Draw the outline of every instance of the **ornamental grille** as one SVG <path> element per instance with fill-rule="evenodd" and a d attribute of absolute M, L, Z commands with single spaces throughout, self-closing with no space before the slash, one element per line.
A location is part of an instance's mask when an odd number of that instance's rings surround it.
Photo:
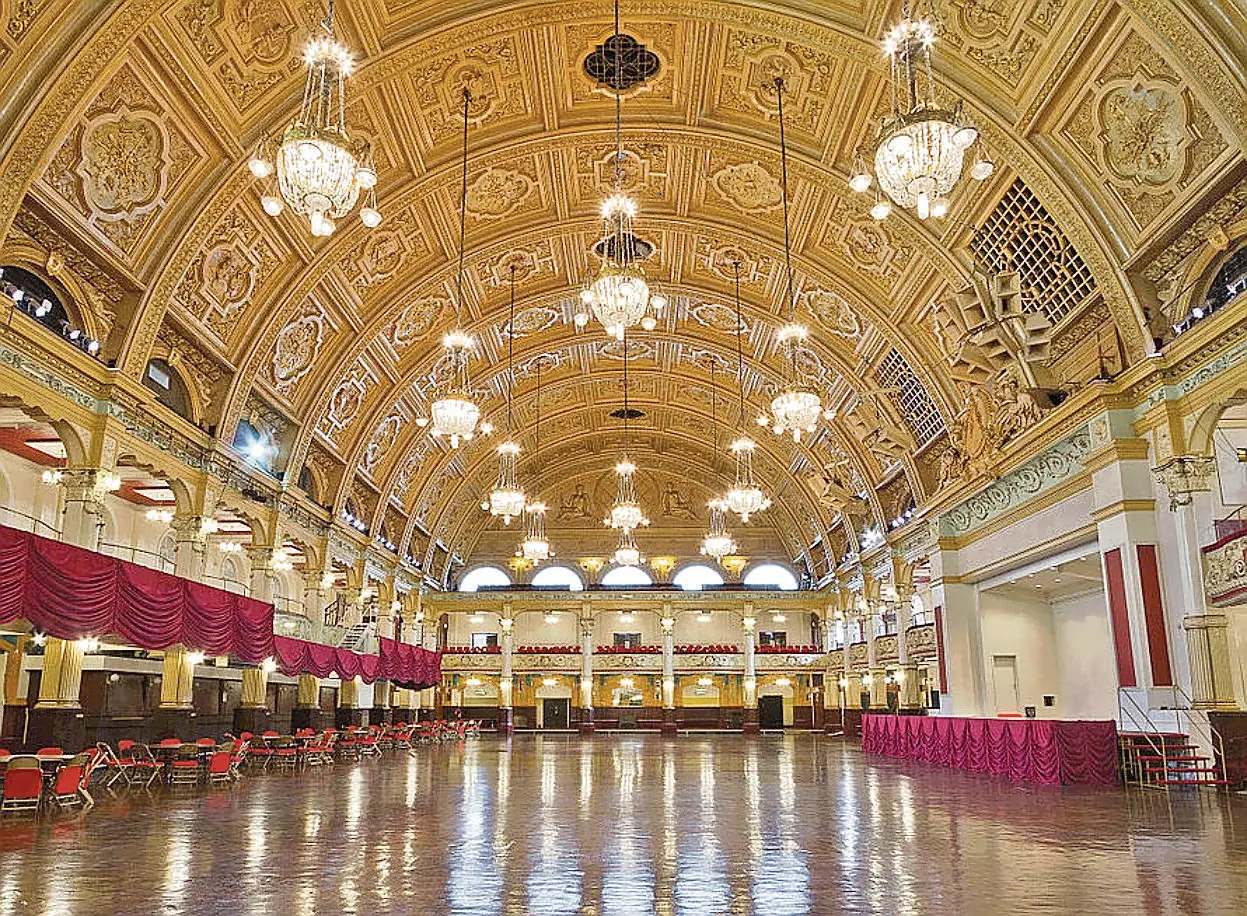
<path fill-rule="evenodd" d="M 620 33 L 611 36 L 586 57 L 582 67 L 587 76 L 601 86 L 617 92 L 625 92 L 654 78 L 660 69 L 660 62 L 658 56 L 630 35 Z"/>
<path fill-rule="evenodd" d="M 975 235 L 970 246 L 977 262 L 990 273 L 1016 272 L 1019 276 L 1023 306 L 1026 312 L 1042 312 L 1054 325 L 1084 302 L 1096 289 L 1096 284 L 1088 267 L 1032 191 L 1018 178 Z"/>
<path fill-rule="evenodd" d="M 891 349 L 876 368 L 875 375 L 881 387 L 888 391 L 888 395 L 909 428 L 919 447 L 924 445 L 946 430 L 942 416 L 920 380 L 902 355 L 895 349 Z"/>

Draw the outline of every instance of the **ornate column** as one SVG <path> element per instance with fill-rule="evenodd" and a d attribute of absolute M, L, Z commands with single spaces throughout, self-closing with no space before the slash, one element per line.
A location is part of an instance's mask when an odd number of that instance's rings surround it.
<path fill-rule="evenodd" d="M 1168 491 L 1170 509 L 1175 513 L 1178 533 L 1178 568 L 1185 613 L 1183 623 L 1190 666 L 1192 707 L 1204 709 L 1236 709 L 1232 678 L 1232 667 L 1228 641 L 1228 619 L 1226 615 L 1208 607 L 1204 587 L 1203 569 L 1194 502 L 1195 494 L 1209 492 L 1216 472 L 1215 456 L 1184 455 L 1175 457 L 1153 469 L 1154 476 Z"/>
<path fill-rule="evenodd" d="M 359 698 L 361 682 L 358 676 L 354 678 L 345 678 L 341 680 L 338 697 L 338 705 L 335 726 L 339 728 L 345 728 L 352 725 L 361 725 L 363 717 L 362 711 L 359 707 Z"/>
<path fill-rule="evenodd" d="M 64 506 L 62 514 L 61 541 L 90 550 L 98 550 L 105 517 L 105 496 L 120 487 L 120 481 L 112 471 L 104 468 L 66 468 L 59 472 L 64 495 Z"/>
<path fill-rule="evenodd" d="M 581 714 L 579 729 L 581 734 L 591 734 L 595 731 L 593 702 L 592 698 L 593 678 L 594 623 L 590 607 L 587 602 L 582 607 L 582 615 L 579 619 L 581 642 L 582 665 L 580 678 Z"/>
<path fill-rule="evenodd" d="M 258 735 L 269 728 L 269 710 L 267 706 L 268 675 L 275 669 L 275 664 L 270 660 L 258 666 L 243 669 L 242 676 L 240 705 L 234 712 L 234 729 L 236 734 L 246 730 Z"/>
<path fill-rule="evenodd" d="M 497 729 L 500 734 L 512 735 L 514 731 L 514 719 L 512 701 L 513 677 L 512 669 L 513 657 L 513 628 L 514 620 L 511 614 L 511 605 L 504 604 L 503 615 L 500 619 L 501 635 L 501 668 L 499 682 L 499 699 L 500 705 Z"/>
<path fill-rule="evenodd" d="M 273 547 L 269 545 L 256 545 L 245 548 L 250 564 L 251 573 L 250 586 L 250 597 L 261 602 L 271 602 L 273 597 L 272 580 L 271 576 Z"/>
<path fill-rule="evenodd" d="M 368 722 L 373 725 L 386 724 L 392 722 L 392 686 L 388 680 L 378 679 L 373 686 L 373 703 Z"/>
<path fill-rule="evenodd" d="M 174 575 L 195 581 L 202 581 L 205 572 L 207 539 L 215 525 L 215 520 L 198 515 L 179 515 L 174 518 L 170 525 L 175 537 Z"/>
<path fill-rule="evenodd" d="M 154 738 L 177 737 L 188 741 L 199 736 L 192 734 L 191 721 L 195 715 L 193 704 L 193 687 L 196 666 L 204 662 L 204 655 L 178 644 L 165 650 L 163 659 L 159 706 L 151 724 Z"/>
<path fill-rule="evenodd" d="M 755 633 L 756 617 L 751 603 L 745 603 L 742 621 L 744 662 L 743 691 L 744 713 L 742 731 L 748 734 L 756 734 L 759 730 L 757 696 L 755 645 Z"/>
<path fill-rule="evenodd" d="M 292 729 L 296 730 L 306 728 L 317 730 L 321 727 L 319 711 L 320 697 L 320 685 L 319 680 L 316 676 L 308 674 L 300 674 L 298 681 L 296 704 L 292 714 Z"/>
<path fill-rule="evenodd" d="M 662 722 L 662 734 L 675 734 L 678 729 L 675 702 L 674 648 L 674 628 L 675 620 L 670 602 L 663 602 L 663 615 L 660 621 L 663 637 L 662 680 L 663 713 Z"/>
<path fill-rule="evenodd" d="M 918 665 L 910 660 L 907 642 L 909 629 L 913 622 L 912 607 L 912 587 L 907 585 L 897 586 L 898 614 L 898 648 L 899 668 L 896 676 L 899 680 L 898 708 L 911 711 L 920 709 L 922 705 L 919 688 Z"/>

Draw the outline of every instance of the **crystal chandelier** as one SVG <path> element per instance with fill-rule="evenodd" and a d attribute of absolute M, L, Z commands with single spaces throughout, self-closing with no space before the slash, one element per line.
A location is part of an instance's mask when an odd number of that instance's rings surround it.
<path fill-rule="evenodd" d="M 513 424 L 513 354 L 515 307 L 515 267 L 512 263 L 510 270 L 510 296 L 508 334 L 508 362 L 506 388 L 506 413 L 507 439 L 498 447 L 499 469 L 497 481 L 484 507 L 495 517 L 501 517 L 507 526 L 513 517 L 519 517 L 525 508 L 525 495 L 518 483 L 518 456 L 521 448 L 511 439 Z"/>
<path fill-rule="evenodd" d="M 908 1 L 902 2 L 902 21 L 887 34 L 882 47 L 891 61 L 892 106 L 890 115 L 883 121 L 872 148 L 859 153 L 849 187 L 860 193 L 868 193 L 873 183 L 865 162 L 873 157 L 875 177 L 887 198 L 877 196 L 870 213 L 876 220 L 888 217 L 892 203 L 907 209 L 914 209 L 920 219 L 946 216 L 949 195 L 960 179 L 967 152 L 973 151 L 974 163 L 969 170 L 972 178 L 982 181 L 991 175 L 995 165 L 983 155 L 978 130 L 964 117 L 960 100 L 951 108 L 942 107 L 937 98 L 931 65 L 931 47 L 935 40 L 935 26 L 928 19 L 910 19 Z"/>
<path fill-rule="evenodd" d="M 545 522 L 546 504 L 539 501 L 532 501 L 524 506 L 524 537 L 516 553 L 535 565 L 549 558 L 552 554 L 546 532 Z M 541 362 L 538 360 L 536 368 L 536 387 L 534 437 L 535 441 L 532 476 L 537 477 L 540 455 L 541 393 Z"/>
<path fill-rule="evenodd" d="M 633 235 L 633 223 L 637 210 L 636 203 L 622 190 L 624 157 L 621 135 L 622 89 L 623 42 L 619 24 L 619 4 L 615 0 L 615 35 L 602 46 L 614 53 L 615 75 L 615 146 L 614 193 L 603 202 L 600 212 L 604 222 L 604 233 L 597 247 L 603 260 L 599 269 L 586 283 L 580 294 L 580 308 L 573 318 L 577 327 L 585 327 L 592 316 L 597 318 L 609 335 L 622 341 L 626 330 L 640 325 L 646 331 L 654 330 L 666 304 L 666 297 L 651 286 L 639 262 L 643 259 L 642 243 Z"/>
<path fill-rule="evenodd" d="M 432 436 L 449 438 L 452 448 L 457 448 L 461 440 L 472 440 L 481 413 L 472 396 L 469 362 L 474 346 L 473 338 L 461 330 L 465 242 L 467 183 L 467 150 L 470 92 L 464 87 L 463 94 L 462 172 L 459 237 L 459 254 L 455 305 L 456 313 L 456 329 L 445 335 L 443 341 L 449 366 L 445 383 L 438 399 L 431 406 Z"/>
<path fill-rule="evenodd" d="M 270 181 L 261 201 L 264 211 L 277 218 L 287 206 L 308 221 L 312 236 L 329 237 L 336 227 L 335 221 L 351 212 L 363 191 L 369 195 L 359 214 L 364 225 L 373 229 L 381 223 L 375 192 L 377 177 L 367 144 L 352 141 L 345 126 L 345 81 L 354 65 L 349 50 L 336 42 L 334 32 L 334 1 L 329 0 L 327 15 L 321 24 L 325 34 L 310 41 L 303 53 L 307 74 L 300 113 L 279 135 L 262 140 L 248 163 L 251 173 L 260 180 L 270 180 L 276 170 L 276 182 Z"/>
<path fill-rule="evenodd" d="M 629 531 L 650 523 L 637 499 L 634 480 L 635 466 L 625 458 L 615 468 L 617 475 L 617 495 L 608 515 L 604 520 L 604 524 L 608 527 L 624 531 Z"/>
<path fill-rule="evenodd" d="M 800 358 L 808 332 L 806 328 L 795 321 L 795 300 L 791 252 L 785 127 L 783 101 L 784 83 L 782 77 L 775 77 L 775 84 L 777 97 L 781 152 L 781 187 L 783 207 L 786 289 L 788 324 L 778 332 L 777 339 L 785 354 L 787 370 L 784 387 L 771 401 L 771 417 L 759 417 L 759 424 L 770 426 L 775 433 L 781 435 L 791 433 L 794 441 L 799 443 L 802 432 L 814 432 L 822 410 L 820 394 L 804 379 Z"/>
<path fill-rule="evenodd" d="M 548 559 L 550 555 L 550 548 L 545 529 L 545 514 L 548 506 L 541 502 L 533 502 L 524 506 L 524 523 L 525 535 L 518 554 L 535 565 Z"/>
<path fill-rule="evenodd" d="M 712 557 L 717 561 L 725 557 L 736 553 L 737 545 L 727 527 L 727 517 L 729 505 L 725 499 L 717 498 L 709 501 L 710 519 L 708 531 L 701 543 L 700 554 Z"/>
<path fill-rule="evenodd" d="M 612 556 L 613 562 L 619 566 L 638 566 L 643 561 L 631 529 L 621 531 L 620 541 Z"/>
<path fill-rule="evenodd" d="M 735 475 L 733 485 L 726 494 L 726 501 L 730 510 L 741 516 L 742 523 L 747 523 L 751 515 L 769 507 L 770 501 L 755 481 L 752 458 L 756 444 L 743 434 L 730 447 L 735 463 Z M 743 338 L 744 334 L 744 324 L 742 318 L 740 290 L 740 264 L 738 260 L 734 264 L 736 330 L 737 338 L 738 428 L 743 431 L 745 422 Z"/>
<path fill-rule="evenodd" d="M 769 508 L 771 501 L 757 484 L 754 475 L 752 459 L 756 444 L 746 437 L 740 437 L 730 446 L 736 461 L 736 473 L 733 485 L 726 494 L 726 501 L 729 508 L 741 517 L 742 523 L 748 523 L 751 515 Z"/>

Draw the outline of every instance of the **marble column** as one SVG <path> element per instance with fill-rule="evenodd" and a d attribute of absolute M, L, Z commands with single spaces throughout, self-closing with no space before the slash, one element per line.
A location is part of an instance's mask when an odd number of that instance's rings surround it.
<path fill-rule="evenodd" d="M 373 703 L 370 713 L 369 721 L 371 725 L 389 724 L 392 720 L 392 686 L 388 680 L 379 679 L 374 683 L 373 692 Z"/>
<path fill-rule="evenodd" d="M 250 597 L 261 602 L 271 602 L 273 598 L 272 577 L 272 562 L 273 548 L 270 544 L 247 547 L 246 551 L 250 564 L 251 571 L 250 586 Z"/>
<path fill-rule="evenodd" d="M 501 668 L 499 682 L 499 716 L 497 726 L 499 734 L 511 735 L 514 731 L 514 717 L 512 697 L 513 685 L 513 620 L 508 616 L 499 620 L 502 627 L 501 642 Z"/>
<path fill-rule="evenodd" d="M 1154 476 L 1168 491 L 1170 509 L 1174 512 L 1178 537 L 1177 565 L 1184 609 L 1183 628 L 1186 638 L 1191 680 L 1190 698 L 1192 707 L 1199 709 L 1233 710 L 1238 708 L 1234 696 L 1227 616 L 1216 609 L 1208 609 L 1204 587 L 1203 566 L 1195 504 L 1196 496 L 1210 491 L 1216 471 L 1215 456 L 1186 455 L 1176 457 L 1152 470 Z"/>
<path fill-rule="evenodd" d="M 742 621 L 743 633 L 743 653 L 744 657 L 743 694 L 744 713 L 742 731 L 748 734 L 756 734 L 759 730 L 755 648 L 755 631 L 756 619 L 751 605 L 746 605 L 745 615 Z"/>
<path fill-rule="evenodd" d="M 579 621 L 580 629 L 582 662 L 580 679 L 581 715 L 579 726 L 580 734 L 591 734 L 595 731 L 592 694 L 593 678 L 594 623 L 592 616 L 582 616 Z M 582 613 L 589 612 L 588 607 Z"/>
<path fill-rule="evenodd" d="M 675 702 L 674 648 L 674 627 L 675 621 L 670 603 L 663 603 L 663 616 L 660 621 L 662 629 L 663 641 L 662 674 L 662 694 L 663 704 L 662 733 L 667 734 L 676 734 L 678 729 L 678 723 Z"/>
<path fill-rule="evenodd" d="M 60 471 L 64 497 L 64 507 L 62 513 L 61 536 L 63 542 L 94 551 L 99 549 L 101 533 L 104 526 L 105 513 L 104 506 L 106 495 L 118 488 L 119 482 L 112 471 L 101 468 L 68 468 Z"/>

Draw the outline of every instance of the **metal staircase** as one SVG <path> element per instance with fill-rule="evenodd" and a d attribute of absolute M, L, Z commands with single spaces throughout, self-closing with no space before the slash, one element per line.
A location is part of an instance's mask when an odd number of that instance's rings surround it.
<path fill-rule="evenodd" d="M 1166 729 L 1156 725 L 1148 710 L 1144 710 L 1128 691 L 1119 691 L 1119 722 L 1132 724 L 1132 729 L 1118 733 L 1119 767 L 1125 784 L 1167 791 L 1173 788 L 1228 787 L 1224 766 L 1224 748 L 1221 736 L 1202 715 L 1191 709 L 1188 697 L 1177 687 L 1172 687 L 1175 705 L 1158 710 L 1175 722 L 1176 728 Z M 1212 757 L 1202 751 L 1211 748 Z"/>
<path fill-rule="evenodd" d="M 375 633 L 375 623 L 359 623 L 347 629 L 338 647 L 353 651 L 360 651 L 364 645 Z"/>

